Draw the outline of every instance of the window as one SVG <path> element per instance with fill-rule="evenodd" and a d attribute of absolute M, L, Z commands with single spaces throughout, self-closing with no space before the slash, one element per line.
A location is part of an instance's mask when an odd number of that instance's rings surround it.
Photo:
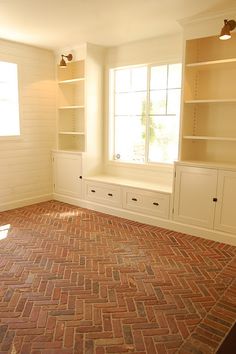
<path fill-rule="evenodd" d="M 17 65 L 17 64 L 5 62 L 0 62 L 0 136 L 16 136 L 20 134 L 19 113 L 18 90 Z"/>
<path fill-rule="evenodd" d="M 178 152 L 179 123 L 181 88 L 181 73 L 182 65 L 178 63 L 177 64 L 155 65 L 113 69 L 110 72 L 110 132 L 109 136 L 110 150 L 110 159 L 124 162 L 139 163 L 172 163 L 177 158 Z"/>

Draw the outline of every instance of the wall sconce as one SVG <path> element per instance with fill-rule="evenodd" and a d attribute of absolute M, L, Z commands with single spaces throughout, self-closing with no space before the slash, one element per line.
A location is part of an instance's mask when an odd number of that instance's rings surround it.
<path fill-rule="evenodd" d="M 73 58 L 72 54 L 67 54 L 69 55 L 61 55 L 62 58 L 60 62 L 60 67 L 65 68 L 67 66 L 65 61 L 64 58 L 67 58 L 68 61 L 71 61 Z"/>
<path fill-rule="evenodd" d="M 234 30 L 236 27 L 236 21 L 232 20 L 229 20 L 229 22 L 226 18 L 224 21 L 224 25 L 221 31 L 220 37 L 218 37 L 222 40 L 226 40 L 231 38 L 231 36 L 230 31 Z"/>

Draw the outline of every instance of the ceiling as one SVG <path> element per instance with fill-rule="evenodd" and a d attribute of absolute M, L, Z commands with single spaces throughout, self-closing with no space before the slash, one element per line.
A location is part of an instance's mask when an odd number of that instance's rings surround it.
<path fill-rule="evenodd" d="M 80 44 L 86 42 L 107 46 L 115 46 L 129 42 L 173 33 L 182 31 L 178 20 L 189 17 L 195 16 L 203 12 L 208 12 L 215 9 L 222 10 L 226 4 L 235 3 L 235 0 L 65 0 L 0 0 L 0 38 L 29 44 L 54 50 L 59 48 L 72 47 Z"/>

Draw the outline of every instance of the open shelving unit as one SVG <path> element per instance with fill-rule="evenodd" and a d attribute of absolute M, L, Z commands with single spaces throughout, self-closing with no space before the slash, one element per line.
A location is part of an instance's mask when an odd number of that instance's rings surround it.
<path fill-rule="evenodd" d="M 58 150 L 76 151 L 81 152 L 85 151 L 85 105 L 84 101 L 85 91 L 85 64 L 83 60 L 67 63 L 66 68 L 58 67 Z"/>
<path fill-rule="evenodd" d="M 221 163 L 236 164 L 236 91 L 235 87 L 236 77 L 236 37 L 234 33 L 229 41 L 222 41 L 216 36 L 186 40 L 185 63 L 184 88 L 182 120 L 182 131 L 180 159 L 183 161 L 203 161 L 211 163 Z"/>

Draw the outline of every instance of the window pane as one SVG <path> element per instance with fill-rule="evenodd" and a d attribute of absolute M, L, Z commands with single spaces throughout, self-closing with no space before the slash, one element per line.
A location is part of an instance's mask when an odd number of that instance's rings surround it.
<path fill-rule="evenodd" d="M 166 90 L 156 90 L 158 91 L 154 91 L 150 92 L 150 114 L 166 114 Z"/>
<path fill-rule="evenodd" d="M 156 66 L 151 68 L 151 76 L 150 89 L 165 89 L 167 86 L 167 65 L 163 65 L 159 66 Z"/>
<path fill-rule="evenodd" d="M 130 93 L 120 93 L 115 95 L 115 115 L 129 115 L 130 113 L 132 102 L 132 94 Z"/>
<path fill-rule="evenodd" d="M 132 95 L 132 96 L 131 111 L 130 109 L 131 115 L 141 115 L 146 114 L 146 92 L 137 92 Z"/>
<path fill-rule="evenodd" d="M 143 163 L 145 156 L 145 127 L 143 117 L 139 116 L 139 117 L 135 116 L 135 117 L 129 116 L 131 117 L 115 117 L 115 159 L 128 162 L 139 162 Z"/>
<path fill-rule="evenodd" d="M 168 90 L 168 95 L 167 110 L 167 114 L 175 114 L 179 113 L 180 107 L 180 93 L 181 95 L 180 89 L 170 89 L 172 90 Z"/>
<path fill-rule="evenodd" d="M 180 88 L 181 86 L 181 81 L 182 65 L 180 64 L 171 64 L 169 65 L 168 78 L 168 88 Z"/>
<path fill-rule="evenodd" d="M 134 93 L 122 93 L 116 94 L 115 101 L 115 115 L 141 115 L 145 112 L 146 108 L 146 92 L 136 92 Z"/>
<path fill-rule="evenodd" d="M 132 69 L 132 90 L 135 91 L 146 91 L 147 87 L 147 67 L 138 67 Z"/>
<path fill-rule="evenodd" d="M 175 116 L 150 116 L 149 134 L 150 138 L 149 143 L 149 161 L 152 162 L 166 162 L 164 163 L 172 162 L 177 159 L 178 145 L 179 120 L 177 116 Z"/>
<path fill-rule="evenodd" d="M 129 69 L 118 69 L 120 70 L 115 70 L 115 92 L 126 92 L 131 90 L 131 70 Z"/>

